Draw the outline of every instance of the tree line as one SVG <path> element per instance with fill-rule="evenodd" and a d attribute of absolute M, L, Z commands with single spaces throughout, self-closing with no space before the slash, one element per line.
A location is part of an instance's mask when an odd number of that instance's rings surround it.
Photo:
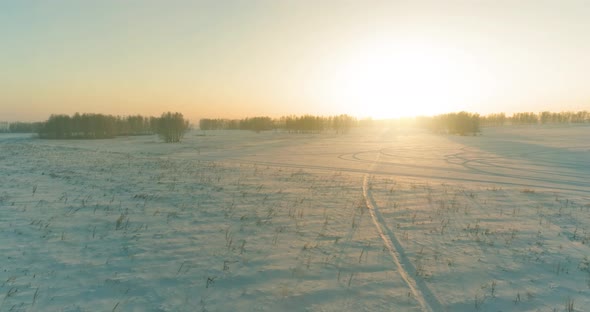
<path fill-rule="evenodd" d="M 9 133 L 35 133 L 41 127 L 42 123 L 43 122 L 15 122 L 11 123 L 5 123 L 4 127 L 0 127 L 0 132 Z"/>
<path fill-rule="evenodd" d="M 451 113 L 438 115 L 430 117 L 419 117 L 415 120 L 419 126 L 427 128 L 436 133 L 444 133 L 462 135 L 466 135 L 470 134 L 475 135 L 480 132 L 480 115 L 463 111 L 458 113 Z"/>
<path fill-rule="evenodd" d="M 327 116 L 329 117 L 309 115 L 296 116 L 292 115 L 278 118 L 258 117 L 239 119 L 201 119 L 198 126 L 203 130 L 249 130 L 258 132 L 262 131 L 279 129 L 294 133 L 318 133 L 328 131 L 343 133 L 354 127 L 368 127 L 381 124 L 410 125 L 414 124 L 431 129 L 436 132 L 443 132 L 463 135 L 479 133 L 481 126 L 493 126 L 539 124 L 590 123 L 590 112 L 586 111 L 570 112 L 553 112 L 546 111 L 538 113 L 528 112 L 515 113 L 508 117 L 505 113 L 488 114 L 483 116 L 466 112 L 452 113 L 429 117 L 416 117 L 415 121 L 402 120 L 376 121 L 368 119 L 363 121 L 347 115 Z M 159 134 L 162 139 L 167 142 L 179 142 L 189 127 L 188 121 L 183 118 L 181 113 L 164 113 L 159 117 L 147 117 L 136 115 L 124 117 L 98 114 L 51 115 L 46 122 L 20 122 L 8 123 L 4 122 L 0 124 L 0 132 L 23 133 L 38 133 L 39 137 L 47 139 L 95 139 L 112 138 L 117 136 L 134 135 Z"/>
<path fill-rule="evenodd" d="M 38 129 L 39 138 L 50 139 L 101 139 L 112 138 L 116 136 L 149 134 L 154 133 L 155 117 L 148 118 L 141 116 L 133 116 L 123 117 L 99 114 L 81 114 L 77 113 L 72 116 L 61 114 L 51 115 L 47 121 Z"/>
<path fill-rule="evenodd" d="M 157 134 L 166 142 L 179 142 L 182 138 L 184 134 L 189 128 L 188 120 L 184 120 L 182 113 L 175 113 L 167 112 L 158 117 L 145 117 L 140 115 L 136 115 L 124 117 L 100 114 L 81 114 L 77 113 L 71 116 L 63 114 L 51 115 L 48 120 L 35 126 L 35 131 L 41 139 L 106 139 L 118 136 L 143 135 Z"/>
<path fill-rule="evenodd" d="M 499 113 L 482 116 L 476 114 L 464 112 L 444 114 L 430 117 L 416 117 L 416 124 L 429 129 L 437 133 L 445 133 L 463 135 L 472 134 L 476 134 L 481 131 L 480 126 L 487 126 L 522 125 L 547 124 L 571 124 L 590 123 L 590 113 L 586 111 L 570 112 L 553 112 L 546 111 L 538 113 L 528 112 L 515 113 L 508 117 L 505 113 Z"/>
<path fill-rule="evenodd" d="M 481 122 L 483 126 L 521 125 L 540 124 L 557 124 L 572 123 L 576 124 L 583 123 L 590 123 L 590 112 L 586 111 L 570 112 L 572 111 L 560 112 L 554 112 L 544 111 L 539 113 L 529 112 L 514 113 L 510 118 L 503 113 L 486 115 L 481 117 Z"/>
<path fill-rule="evenodd" d="M 346 132 L 353 127 L 357 127 L 359 123 L 357 119 L 348 115 L 328 116 L 317 116 L 311 115 L 295 116 L 291 115 L 273 119 L 270 117 L 257 117 L 241 119 L 211 119 L 205 118 L 199 120 L 199 128 L 202 130 L 249 130 L 258 132 L 268 130 L 284 130 L 290 133 L 319 133 L 331 130 L 340 133 Z"/>

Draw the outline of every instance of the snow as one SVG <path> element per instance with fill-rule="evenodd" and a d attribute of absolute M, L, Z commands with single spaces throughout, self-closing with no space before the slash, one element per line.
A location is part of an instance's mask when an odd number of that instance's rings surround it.
<path fill-rule="evenodd" d="M 28 135 L 1 134 L 0 143 L 0 311 L 517 311 L 567 311 L 570 303 L 577 312 L 590 305 L 590 163 L 589 126 L 528 126 L 484 129 L 483 136 L 441 136 L 415 129 L 357 130 L 345 135 L 228 131 L 190 132 L 181 144 L 163 144 L 154 136 L 123 137 L 110 140 L 37 140 Z"/>

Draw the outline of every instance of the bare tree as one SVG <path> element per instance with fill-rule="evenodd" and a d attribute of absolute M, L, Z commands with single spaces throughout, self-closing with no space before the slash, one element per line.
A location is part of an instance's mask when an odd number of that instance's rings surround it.
<path fill-rule="evenodd" d="M 189 128 L 188 120 L 185 120 L 182 114 L 177 112 L 177 113 L 168 112 L 162 114 L 160 118 L 157 119 L 157 132 L 160 137 L 167 143 L 180 142 L 185 133 Z"/>

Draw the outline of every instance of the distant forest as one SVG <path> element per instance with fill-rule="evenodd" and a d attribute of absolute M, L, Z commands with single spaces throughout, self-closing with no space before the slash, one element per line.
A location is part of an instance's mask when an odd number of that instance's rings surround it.
<path fill-rule="evenodd" d="M 356 118 L 346 115 L 324 117 L 322 116 L 304 115 L 302 116 L 284 116 L 277 119 L 273 119 L 269 117 L 259 117 L 247 118 L 239 120 L 225 119 L 201 119 L 198 127 L 202 130 L 246 130 L 259 131 L 279 129 L 288 131 L 290 133 L 320 133 L 331 129 L 337 133 L 342 133 L 346 132 L 352 128 L 359 126 L 359 122 Z"/>
<path fill-rule="evenodd" d="M 325 117 L 308 115 L 300 116 L 285 116 L 275 119 L 268 117 L 258 117 L 242 119 L 201 119 L 198 126 L 202 130 L 247 130 L 260 131 L 276 129 L 284 130 L 290 133 L 317 133 L 331 130 L 337 133 L 344 133 L 354 127 L 363 127 L 386 123 L 416 126 L 429 129 L 434 132 L 463 135 L 479 133 L 484 126 L 523 125 L 544 124 L 590 123 L 590 113 L 586 111 L 578 112 L 562 112 L 558 113 L 548 112 L 534 113 L 530 112 L 516 113 L 509 117 L 503 113 L 481 116 L 477 114 L 465 112 L 443 114 L 434 116 L 375 121 L 368 119 L 359 120 L 347 115 Z"/>
<path fill-rule="evenodd" d="M 518 113 L 508 116 L 503 113 L 482 116 L 467 112 L 451 113 L 434 116 L 387 120 L 358 119 L 347 115 L 329 116 L 317 116 L 309 115 L 274 118 L 264 116 L 240 119 L 212 119 L 204 118 L 199 121 L 199 128 L 204 131 L 211 130 L 247 130 L 257 132 L 271 130 L 281 130 L 290 133 L 319 133 L 330 131 L 337 133 L 345 133 L 352 128 L 373 126 L 381 124 L 417 126 L 428 129 L 436 133 L 445 133 L 463 135 L 480 133 L 481 127 L 512 125 L 567 124 L 577 124 L 590 123 L 590 113 L 586 111 L 556 113 L 547 111 L 538 113 L 528 112 Z M 158 117 L 147 117 L 136 115 L 124 117 L 98 114 L 51 115 L 47 121 L 28 123 L 24 122 L 0 123 L 0 132 L 21 133 L 37 133 L 41 139 L 101 139 L 119 136 L 158 134 L 165 142 L 179 142 L 189 127 L 188 121 L 179 113 L 167 112 Z"/>
<path fill-rule="evenodd" d="M 66 115 L 51 115 L 48 120 L 38 127 L 36 131 L 40 138 L 49 139 L 99 139 L 112 138 L 117 136 L 140 135 L 151 134 L 156 133 L 158 122 L 158 118 L 154 117 L 145 117 L 138 115 L 134 116 L 122 117 L 99 114 L 81 114 L 77 113 L 72 116 Z"/>
<path fill-rule="evenodd" d="M 118 136 L 144 135 L 157 134 L 166 142 L 179 142 L 182 138 L 184 134 L 189 128 L 189 121 L 184 119 L 182 113 L 175 113 L 167 112 L 158 117 L 146 117 L 138 115 L 124 117 L 100 114 L 81 114 L 77 113 L 71 116 L 63 114 L 55 115 L 51 115 L 47 121 L 30 123 L 21 122 L 11 123 L 6 127 L 0 129 L 1 132 L 21 133 L 37 133 L 40 139 L 106 139 Z"/>
<path fill-rule="evenodd" d="M 557 124 L 572 123 L 576 124 L 581 123 L 590 123 L 590 112 L 586 111 L 570 112 L 558 112 L 560 113 L 545 111 L 538 113 L 530 112 L 516 113 L 509 117 L 504 113 L 492 114 L 480 117 L 482 126 L 522 125 L 531 124 Z"/>

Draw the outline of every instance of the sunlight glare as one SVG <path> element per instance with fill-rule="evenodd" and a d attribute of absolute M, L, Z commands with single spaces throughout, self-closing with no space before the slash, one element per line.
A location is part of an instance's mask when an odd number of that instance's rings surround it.
<path fill-rule="evenodd" d="M 475 74 L 467 56 L 452 50 L 423 43 L 408 43 L 400 44 L 382 42 L 375 44 L 366 44 L 360 49 L 346 58 L 333 81 L 331 94 L 344 106 L 359 116 L 377 118 L 390 118 L 437 114 L 453 110 L 469 100 L 473 100 L 476 91 L 474 78 Z"/>

